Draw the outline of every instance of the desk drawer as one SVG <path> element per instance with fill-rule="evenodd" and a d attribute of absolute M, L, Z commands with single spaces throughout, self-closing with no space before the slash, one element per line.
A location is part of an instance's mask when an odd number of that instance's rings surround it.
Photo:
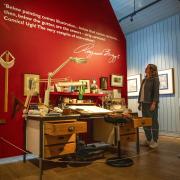
<path fill-rule="evenodd" d="M 87 132 L 87 123 L 85 122 L 75 121 L 77 122 L 69 122 L 65 123 L 53 122 L 45 123 L 44 128 L 44 130 L 45 134 L 46 134 L 54 136 L 60 135 L 64 135 L 76 133 L 83 133 Z"/>
<path fill-rule="evenodd" d="M 44 145 L 48 145 L 59 144 L 63 144 L 72 142 L 76 142 L 76 135 L 74 132 L 73 134 L 67 135 L 58 136 L 44 135 Z"/>
<path fill-rule="evenodd" d="M 68 144 L 61 145 L 49 146 L 45 146 L 44 149 L 44 158 L 49 158 L 58 156 L 63 155 L 75 153 L 76 149 L 76 144 L 74 143 L 66 143 Z"/>
<path fill-rule="evenodd" d="M 134 128 L 145 126 L 152 126 L 152 118 L 148 117 L 140 117 L 138 118 L 133 118 Z"/>
<path fill-rule="evenodd" d="M 125 144 L 129 142 L 133 142 L 136 141 L 136 134 L 132 134 L 128 135 L 124 135 L 120 136 L 120 142 L 123 144 Z"/>
<path fill-rule="evenodd" d="M 134 128 L 132 123 L 127 123 L 129 124 L 124 124 L 124 126 L 120 126 L 120 135 L 129 134 L 136 133 L 136 129 Z"/>

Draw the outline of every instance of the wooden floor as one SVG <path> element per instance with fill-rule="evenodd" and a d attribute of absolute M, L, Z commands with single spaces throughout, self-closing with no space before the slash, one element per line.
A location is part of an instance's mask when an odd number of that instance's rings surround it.
<path fill-rule="evenodd" d="M 65 166 L 64 164 L 56 163 L 45 163 L 45 168 L 43 176 L 43 180 L 97 180 L 146 180 L 180 180 L 180 158 L 177 156 L 180 155 L 180 138 L 168 137 L 161 137 L 159 146 L 156 150 L 152 150 L 147 147 L 141 146 L 141 152 L 138 157 L 133 149 L 135 145 L 131 144 L 130 149 L 130 155 L 133 159 L 134 165 L 130 167 L 120 168 L 108 166 L 105 162 L 105 159 L 97 160 L 90 164 L 86 165 L 79 165 L 75 167 L 69 165 Z M 27 161 L 26 163 L 20 162 L 6 164 L 0 165 L 0 180 L 39 180 L 39 170 L 36 164 L 37 161 Z"/>

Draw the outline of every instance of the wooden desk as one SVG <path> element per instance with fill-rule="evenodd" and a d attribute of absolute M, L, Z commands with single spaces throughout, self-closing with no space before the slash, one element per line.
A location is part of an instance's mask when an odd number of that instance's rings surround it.
<path fill-rule="evenodd" d="M 136 142 L 136 150 L 138 154 L 140 152 L 139 139 L 139 127 L 147 126 L 151 126 L 152 124 L 152 120 L 151 118 L 133 117 L 135 118 L 131 118 L 131 120 L 127 123 L 121 124 L 120 127 L 120 136 L 121 144 L 127 145 L 130 142 Z M 115 144 L 115 141 L 114 136 L 115 138 L 114 131 L 114 125 L 110 123 L 105 122 L 103 118 L 101 121 L 94 121 L 93 132 L 93 136 L 95 141 L 102 141 L 109 144 Z"/>
<path fill-rule="evenodd" d="M 24 137 L 24 149 L 29 152 L 39 157 L 40 179 L 42 179 L 43 169 L 43 159 L 51 159 L 60 156 L 68 154 L 72 154 L 76 152 L 76 134 L 81 133 L 87 132 L 87 123 L 85 122 L 78 121 L 80 116 L 79 114 L 75 114 L 71 115 L 54 116 L 47 116 L 43 117 L 39 116 L 26 116 L 25 118 Z M 25 153 L 23 159 L 25 163 L 26 160 L 26 153 Z"/>
<path fill-rule="evenodd" d="M 106 133 L 107 129 L 102 127 L 102 122 L 104 122 L 104 115 L 106 114 L 82 114 L 84 115 L 76 114 L 66 115 L 56 117 L 48 116 L 43 117 L 37 116 L 29 116 L 25 117 L 24 140 L 24 149 L 30 152 L 39 157 L 40 179 L 42 179 L 43 169 L 43 159 L 49 159 L 67 154 L 71 154 L 76 152 L 76 133 L 87 133 L 87 125 L 86 120 L 96 119 L 98 120 L 93 122 L 100 122 L 101 126 L 99 127 L 98 131 L 104 134 Z M 139 148 L 139 133 L 138 128 L 143 125 L 144 126 L 151 122 L 147 121 L 143 118 L 134 118 L 132 120 L 133 124 L 133 128 L 137 128 L 137 148 Z M 134 130 L 133 132 L 125 130 L 124 129 L 124 133 L 121 129 L 122 133 L 121 136 L 126 135 L 126 141 L 129 134 L 134 134 Z M 24 154 L 24 163 L 26 160 L 26 154 Z M 96 124 L 93 125 L 96 127 Z M 136 150 L 139 152 L 139 149 Z"/>

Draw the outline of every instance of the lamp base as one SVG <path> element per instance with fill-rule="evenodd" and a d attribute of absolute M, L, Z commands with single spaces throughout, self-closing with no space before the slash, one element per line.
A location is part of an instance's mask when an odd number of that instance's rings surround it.
<path fill-rule="evenodd" d="M 132 159 L 128 158 L 112 157 L 114 158 L 110 158 L 106 160 L 106 163 L 111 166 L 118 167 L 128 167 L 133 165 L 134 163 Z"/>

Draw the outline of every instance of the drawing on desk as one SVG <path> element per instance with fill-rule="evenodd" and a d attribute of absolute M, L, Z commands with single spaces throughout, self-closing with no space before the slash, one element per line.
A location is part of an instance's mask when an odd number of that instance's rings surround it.
<path fill-rule="evenodd" d="M 81 110 L 88 113 L 111 113 L 112 111 L 99 107 L 95 106 L 69 106 L 70 109 L 75 110 Z"/>

